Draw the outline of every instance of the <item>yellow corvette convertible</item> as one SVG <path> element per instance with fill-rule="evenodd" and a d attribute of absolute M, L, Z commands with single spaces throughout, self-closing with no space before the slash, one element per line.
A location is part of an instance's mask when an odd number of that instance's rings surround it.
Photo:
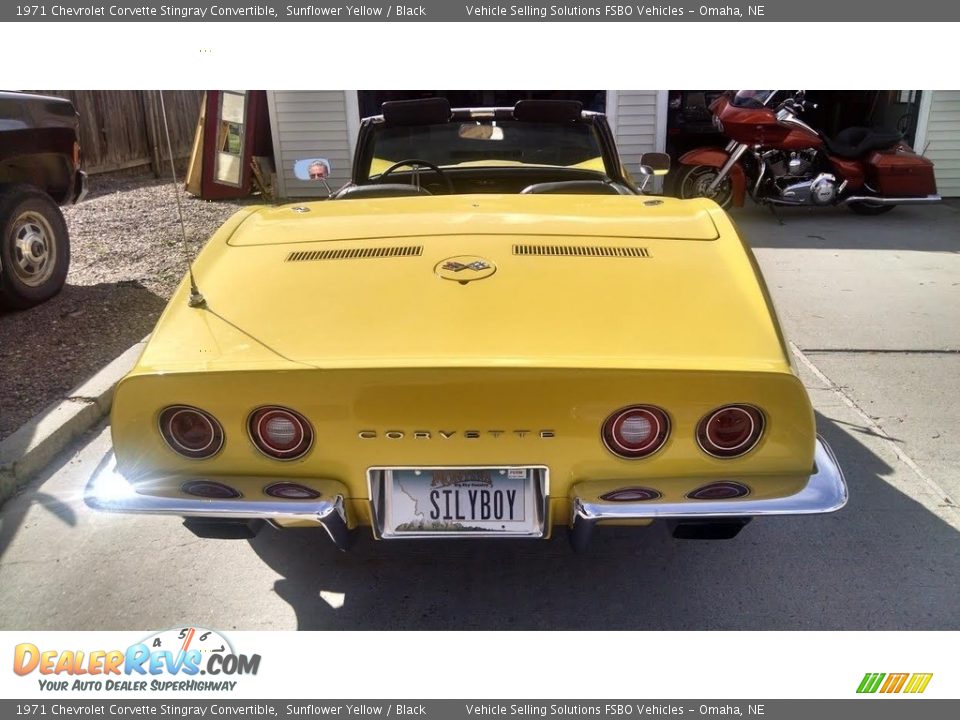
<path fill-rule="evenodd" d="M 350 183 L 324 201 L 242 209 L 214 234 L 166 309 L 138 363 L 116 390 L 112 414 L 115 460 L 88 485 L 87 502 L 97 510 L 181 515 L 190 529 L 204 537 L 248 537 L 265 521 L 281 527 L 322 526 L 341 549 L 361 527 L 383 540 L 418 538 L 547 538 L 556 526 L 567 526 L 575 547 L 583 547 L 595 526 L 667 523 L 677 538 L 732 538 L 753 516 L 828 513 L 845 505 L 847 490 L 833 453 L 816 435 L 813 411 L 791 359 L 757 265 L 726 214 L 709 200 L 678 200 L 644 194 L 624 168 L 603 115 L 582 111 L 577 102 L 523 101 L 511 108 L 453 109 L 442 100 L 385 103 L 382 115 L 362 121 Z M 318 159 L 299 163 L 301 177 L 324 181 L 330 164 Z M 638 175 L 644 182 L 663 165 L 663 156 L 648 155 Z"/>

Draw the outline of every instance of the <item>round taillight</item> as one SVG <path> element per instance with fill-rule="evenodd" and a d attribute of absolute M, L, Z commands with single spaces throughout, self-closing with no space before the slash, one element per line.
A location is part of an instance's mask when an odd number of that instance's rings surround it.
<path fill-rule="evenodd" d="M 186 493 L 200 497 L 215 499 L 231 499 L 241 497 L 241 493 L 233 488 L 221 483 L 207 480 L 196 480 L 186 482 L 181 486 L 181 490 Z"/>
<path fill-rule="evenodd" d="M 660 499 L 661 493 L 653 489 L 642 487 L 628 487 L 614 490 L 600 495 L 600 499 L 611 502 L 639 502 Z"/>
<path fill-rule="evenodd" d="M 179 454 L 192 459 L 203 459 L 211 457 L 219 452 L 224 442 L 224 434 L 220 423 L 210 414 L 200 409 L 188 406 L 169 406 L 162 411 L 159 418 L 159 426 L 161 434 L 168 445 Z"/>
<path fill-rule="evenodd" d="M 698 425 L 697 438 L 699 445 L 706 453 L 719 458 L 731 458 L 740 456 L 753 449 L 761 437 L 764 427 L 764 416 L 760 410 L 750 405 L 730 405 L 716 409 L 703 418 Z"/>
<path fill-rule="evenodd" d="M 249 416 L 248 427 L 251 439 L 259 450 L 270 457 L 282 460 L 294 460 L 306 454 L 313 442 L 313 431 L 305 417 L 290 409 L 270 406 L 257 409 Z"/>
<path fill-rule="evenodd" d="M 740 483 L 728 481 L 709 483 L 689 493 L 686 497 L 696 500 L 721 500 L 732 499 L 747 496 L 750 491 L 748 487 Z"/>
<path fill-rule="evenodd" d="M 669 434 L 670 424 L 668 415 L 661 409 L 646 405 L 638 405 L 622 409 L 609 416 L 603 425 L 602 436 L 605 446 L 613 453 L 623 458 L 634 459 L 649 456 L 661 448 Z"/>
<path fill-rule="evenodd" d="M 270 485 L 263 491 L 268 495 L 278 498 L 287 499 L 315 499 L 320 497 L 321 493 L 308 487 L 296 483 L 288 482 L 279 482 Z"/>

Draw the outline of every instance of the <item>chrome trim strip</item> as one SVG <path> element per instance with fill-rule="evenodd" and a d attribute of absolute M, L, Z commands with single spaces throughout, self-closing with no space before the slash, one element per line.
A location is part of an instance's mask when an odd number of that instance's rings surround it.
<path fill-rule="evenodd" d="M 408 466 L 377 466 L 368 468 L 367 472 L 369 504 L 374 535 L 376 539 L 437 539 L 470 538 L 543 538 L 547 536 L 548 529 L 549 493 L 549 468 L 543 465 L 527 465 L 504 464 L 500 465 L 475 465 L 441 466 L 420 465 Z M 535 528 L 530 532 L 499 533 L 491 531 L 440 532 L 389 532 L 385 530 L 386 514 L 386 472 L 393 470 L 420 470 L 509 469 L 511 468 L 531 470 L 536 472 L 533 489 L 534 495 Z"/>
<path fill-rule="evenodd" d="M 131 483 L 117 471 L 115 456 L 111 453 L 98 471 L 92 477 L 85 490 L 84 501 L 91 509 L 108 512 L 170 515 L 182 517 L 200 517 L 229 520 L 251 520 L 255 519 L 295 521 L 306 521 L 321 524 L 338 548 L 345 551 L 349 545 L 349 525 L 345 500 L 346 491 L 325 499 L 293 500 L 253 500 L 242 498 L 227 499 L 179 498 L 139 493 Z M 207 480 L 229 484 L 233 478 L 216 476 L 170 476 L 156 477 L 158 481 L 179 485 L 188 480 Z"/>
<path fill-rule="evenodd" d="M 848 502 L 848 491 L 842 472 L 829 445 L 818 435 L 815 448 L 815 468 L 805 487 L 788 497 L 734 500 L 671 502 L 646 501 L 642 503 L 619 503 L 600 501 L 585 501 L 576 495 L 578 484 L 571 488 L 571 517 L 570 524 L 573 534 L 582 542 L 596 523 L 603 520 L 652 519 L 664 518 L 677 519 L 729 518 L 774 515 L 798 515 L 828 513 L 841 509 Z"/>
<path fill-rule="evenodd" d="M 847 204 L 857 202 L 863 202 L 881 205 L 898 205 L 923 204 L 940 202 L 942 198 L 938 193 L 924 196 L 904 197 L 898 198 L 894 197 L 874 196 L 850 196 L 840 201 L 840 204 Z"/>
<path fill-rule="evenodd" d="M 792 124 L 818 137 L 822 135 L 808 124 L 799 118 L 793 111 L 788 108 L 783 108 L 776 113 L 776 119 L 785 124 Z"/>

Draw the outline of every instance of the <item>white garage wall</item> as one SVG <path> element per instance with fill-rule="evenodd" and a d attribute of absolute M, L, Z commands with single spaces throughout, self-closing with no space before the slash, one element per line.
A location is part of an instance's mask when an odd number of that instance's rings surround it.
<path fill-rule="evenodd" d="M 350 178 L 351 150 L 350 125 L 347 111 L 350 98 L 345 91 L 267 91 L 267 96 L 277 174 L 278 195 L 283 198 L 322 197 L 327 193 L 321 184 L 297 180 L 292 173 L 295 159 L 313 157 L 323 157 L 329 160 L 333 168 L 329 185 L 335 190 Z M 351 90 L 353 111 L 356 112 L 356 92 Z"/>
<path fill-rule="evenodd" d="M 926 124 L 926 131 L 922 138 L 918 137 L 917 147 L 918 151 L 923 150 L 923 144 L 929 143 L 926 155 L 935 165 L 935 173 L 939 193 L 945 197 L 960 197 L 960 90 L 950 91 L 931 91 L 928 120 Z"/>
<path fill-rule="evenodd" d="M 658 107 L 661 91 L 651 90 L 621 90 L 608 92 L 607 112 L 622 157 L 629 170 L 635 171 L 640 163 L 640 158 L 643 153 L 663 149 L 665 134 L 659 129 L 662 120 L 658 119 Z M 663 107 L 666 108 L 666 98 L 663 97 Z"/>

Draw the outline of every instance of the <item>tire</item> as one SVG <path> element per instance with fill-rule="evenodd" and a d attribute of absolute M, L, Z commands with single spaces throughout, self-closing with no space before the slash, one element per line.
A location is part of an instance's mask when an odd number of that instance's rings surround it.
<path fill-rule="evenodd" d="M 682 165 L 673 178 L 673 195 L 679 198 L 686 199 L 704 197 L 714 200 L 721 208 L 728 209 L 732 203 L 732 184 L 729 176 L 724 179 L 712 196 L 706 192 L 706 187 L 719 172 L 718 168 L 705 165 Z"/>
<path fill-rule="evenodd" d="M 866 216 L 875 216 L 884 214 L 894 209 L 896 205 L 877 204 L 866 202 L 854 202 L 847 205 L 851 211 L 859 215 Z"/>
<path fill-rule="evenodd" d="M 62 212 L 50 196 L 34 187 L 26 185 L 15 185 L 0 191 L 0 306 L 12 309 L 25 309 L 49 299 L 60 291 L 66 279 L 70 256 L 69 234 Z"/>

